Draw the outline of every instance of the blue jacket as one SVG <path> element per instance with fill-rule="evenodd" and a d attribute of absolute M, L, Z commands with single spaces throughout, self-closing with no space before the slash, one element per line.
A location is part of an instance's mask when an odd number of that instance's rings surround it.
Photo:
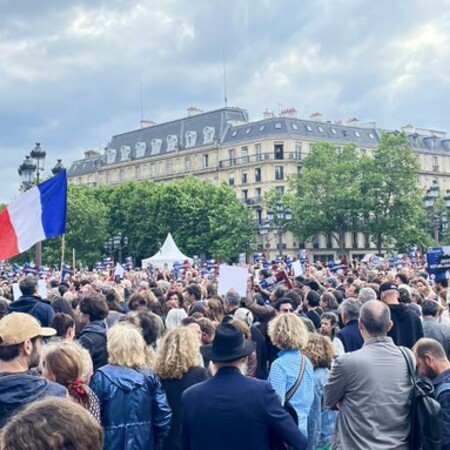
<path fill-rule="evenodd" d="M 101 410 L 101 420 L 105 433 L 105 450 L 154 450 L 159 444 L 169 431 L 171 415 L 171 411 L 159 380 L 154 373 L 149 370 L 140 370 L 110 365 L 106 365 L 95 372 L 91 382 L 91 388 L 99 398 Z"/>
<path fill-rule="evenodd" d="M 23 373 L 0 373 L 0 427 L 4 426 L 8 418 L 16 413 L 20 409 L 28 404 L 42 399 L 47 396 L 62 397 L 67 397 L 67 392 L 66 388 L 58 384 L 50 382 L 43 378 L 35 371 L 30 371 Z"/>
<path fill-rule="evenodd" d="M 329 373 L 329 369 L 325 368 L 318 368 L 314 370 L 314 383 L 315 381 L 314 391 L 315 395 L 313 404 L 308 417 L 308 450 L 316 450 L 317 447 L 324 447 L 331 444 L 333 434 L 338 411 L 332 411 L 324 406 L 324 387 L 328 379 Z"/>
<path fill-rule="evenodd" d="M 446 389 L 437 395 L 437 399 L 441 406 L 440 416 L 442 423 L 442 430 L 443 434 L 442 439 L 442 450 L 450 450 L 450 390 Z M 450 384 L 450 370 L 447 370 L 432 380 L 435 390 L 435 396 L 440 386 L 444 384 Z"/>
<path fill-rule="evenodd" d="M 22 296 L 17 300 L 12 302 L 9 307 L 9 313 L 16 312 L 26 313 L 31 315 L 37 319 L 43 327 L 50 327 L 54 317 L 55 313 L 53 309 L 49 303 L 36 296 Z"/>
<path fill-rule="evenodd" d="M 183 422 L 183 432 L 184 450 L 269 450 L 274 438 L 287 442 L 295 450 L 306 450 L 307 439 L 300 431 L 292 419 L 282 406 L 279 398 L 268 382 L 245 377 L 238 369 L 231 367 L 224 367 L 218 371 L 214 377 L 191 387 L 182 394 Z"/>

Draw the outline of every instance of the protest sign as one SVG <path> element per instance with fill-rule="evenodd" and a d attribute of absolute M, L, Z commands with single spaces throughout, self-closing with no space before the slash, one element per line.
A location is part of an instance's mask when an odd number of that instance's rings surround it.
<path fill-rule="evenodd" d="M 223 264 L 220 267 L 220 272 L 218 286 L 218 295 L 225 295 L 231 289 L 235 290 L 241 297 L 245 297 L 247 292 L 248 269 L 243 267 L 230 266 Z"/>
<path fill-rule="evenodd" d="M 48 295 L 46 282 L 47 281 L 39 279 L 41 280 L 38 280 L 38 288 L 40 296 L 43 299 L 47 299 L 48 297 Z"/>
<path fill-rule="evenodd" d="M 430 248 L 427 253 L 427 271 L 432 279 L 436 282 L 441 282 L 450 279 L 450 247 L 437 247 L 435 248 Z"/>
<path fill-rule="evenodd" d="M 299 260 L 292 262 L 292 268 L 295 276 L 303 275 L 304 274 L 302 265 L 300 261 Z"/>
<path fill-rule="evenodd" d="M 291 290 L 292 286 L 288 277 L 285 271 L 281 271 L 267 278 L 260 283 L 260 287 L 265 290 L 271 292 L 281 285 L 286 285 Z"/>
<path fill-rule="evenodd" d="M 13 296 L 14 300 L 18 300 L 21 296 L 22 295 L 21 291 L 19 287 L 19 283 L 14 283 L 12 284 L 13 292 Z"/>
<path fill-rule="evenodd" d="M 114 278 L 123 279 L 125 273 L 125 269 L 124 268 L 121 264 L 117 263 L 115 267 L 114 276 Z"/>

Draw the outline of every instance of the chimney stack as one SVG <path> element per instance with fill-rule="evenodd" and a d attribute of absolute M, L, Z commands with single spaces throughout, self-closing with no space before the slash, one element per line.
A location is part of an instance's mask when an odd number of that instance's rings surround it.
<path fill-rule="evenodd" d="M 263 114 L 263 118 L 266 119 L 274 118 L 274 113 L 273 111 L 266 110 Z"/>
<path fill-rule="evenodd" d="M 140 120 L 141 128 L 146 128 L 155 126 L 157 123 L 155 121 L 146 119 Z"/>
<path fill-rule="evenodd" d="M 321 113 L 320 112 L 316 112 L 312 114 L 311 115 L 309 119 L 309 120 L 319 122 L 323 122 L 323 117 Z"/>
<path fill-rule="evenodd" d="M 297 111 L 294 107 L 290 107 L 285 109 L 280 112 L 280 117 L 295 118 L 297 117 Z"/>
<path fill-rule="evenodd" d="M 188 117 L 190 117 L 203 113 L 204 111 L 194 106 L 190 106 L 187 110 Z"/>
<path fill-rule="evenodd" d="M 356 117 L 352 117 L 354 118 L 350 118 L 347 122 L 347 125 L 352 126 L 358 126 L 360 121 Z"/>

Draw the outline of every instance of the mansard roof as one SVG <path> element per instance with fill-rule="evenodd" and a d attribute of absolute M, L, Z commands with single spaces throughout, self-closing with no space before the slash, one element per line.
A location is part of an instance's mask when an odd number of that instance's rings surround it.
<path fill-rule="evenodd" d="M 229 147 L 265 139 L 294 139 L 312 141 L 332 142 L 338 145 L 345 145 L 353 143 L 360 147 L 378 147 L 382 132 L 399 133 L 399 130 L 385 130 L 376 128 L 374 124 L 362 125 L 346 125 L 337 123 L 298 119 L 294 117 L 281 116 L 250 122 L 246 110 L 234 107 L 226 107 L 212 111 L 193 115 L 180 119 L 120 134 L 113 136 L 103 155 L 83 159 L 74 162 L 68 170 L 69 178 L 97 172 L 101 168 L 136 160 L 194 149 L 206 148 L 219 144 Z M 419 153 L 443 154 L 450 155 L 450 142 L 441 131 L 438 137 L 431 132 L 427 133 L 408 132 L 408 138 L 414 150 Z"/>

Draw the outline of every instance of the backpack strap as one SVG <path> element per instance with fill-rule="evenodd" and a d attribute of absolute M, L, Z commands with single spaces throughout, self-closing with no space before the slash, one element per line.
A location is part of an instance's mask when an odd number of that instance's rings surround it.
<path fill-rule="evenodd" d="M 286 395 L 285 402 L 288 402 L 294 395 L 298 389 L 300 385 L 303 378 L 306 365 L 305 357 L 300 353 L 301 363 L 301 367 L 297 378 L 295 383 L 294 384 L 289 390 Z"/>
<path fill-rule="evenodd" d="M 435 398 L 438 399 L 441 394 L 445 392 L 450 391 L 450 382 L 446 382 L 439 385 L 435 390 Z"/>
<path fill-rule="evenodd" d="M 410 352 L 405 348 L 401 346 L 398 347 L 406 361 L 408 369 L 409 375 L 414 386 L 417 384 L 417 374 L 414 366 L 415 366 L 413 358 Z"/>

